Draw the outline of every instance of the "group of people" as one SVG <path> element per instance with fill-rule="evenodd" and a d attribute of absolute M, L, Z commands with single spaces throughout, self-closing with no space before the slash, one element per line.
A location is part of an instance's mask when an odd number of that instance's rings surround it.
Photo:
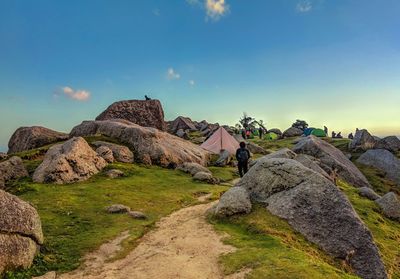
<path fill-rule="evenodd" d="M 257 128 L 259 129 L 243 129 L 241 130 L 241 134 L 243 138 L 243 139 L 247 139 L 251 138 L 252 134 L 256 133 L 256 131 L 258 131 L 258 135 L 261 140 L 262 138 L 265 133 L 264 129 L 261 127 Z"/>

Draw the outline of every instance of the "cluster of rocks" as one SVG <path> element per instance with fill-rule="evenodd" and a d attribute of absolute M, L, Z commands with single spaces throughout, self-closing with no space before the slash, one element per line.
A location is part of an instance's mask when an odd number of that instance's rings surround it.
<path fill-rule="evenodd" d="M 112 214 L 122 214 L 126 213 L 127 214 L 131 217 L 135 219 L 147 219 L 147 216 L 142 212 L 138 211 L 134 211 L 130 209 L 130 207 L 120 204 L 114 204 L 110 206 L 109 205 L 106 209 L 106 212 Z"/>
<path fill-rule="evenodd" d="M 189 132 L 199 132 L 200 136 L 195 138 L 196 144 L 200 144 L 203 142 L 217 130 L 221 126 L 217 123 L 213 124 L 208 122 L 204 120 L 200 122 L 194 121 L 187 117 L 179 116 L 174 120 L 167 122 L 168 132 L 179 137 L 187 140 L 190 139 Z M 234 128 L 224 125 L 226 126 L 222 126 L 227 129 L 227 131 L 233 134 Z"/>
<path fill-rule="evenodd" d="M 5 161 L 0 163 L 0 189 L 5 189 L 6 185 L 15 180 L 24 177 L 28 176 L 28 172 L 25 167 L 21 158 L 17 157 L 18 156 L 14 156 L 9 159 Z"/>
<path fill-rule="evenodd" d="M 304 235 L 308 240 L 316 244 L 335 258 L 341 259 L 351 266 L 355 273 L 363 278 L 388 278 L 378 250 L 368 229 L 362 222 L 345 196 L 334 183 L 335 175 L 364 190 L 370 187 L 366 179 L 351 162 L 336 148 L 313 136 L 301 140 L 292 150 L 286 149 L 267 155 L 257 160 L 246 175 L 233 187 L 223 194 L 219 202 L 211 211 L 217 216 L 228 216 L 240 213 L 250 213 L 253 203 L 262 203 L 270 213 L 288 221 L 292 228 Z M 387 206 L 391 212 L 395 211 L 392 206 Z M 377 201 L 383 198 L 378 197 Z"/>
<path fill-rule="evenodd" d="M 382 149 L 387 150 L 393 153 L 400 152 L 400 139 L 395 136 L 389 136 L 382 139 L 371 135 L 366 129 L 361 129 L 356 131 L 354 138 L 349 144 L 349 149 L 354 152 L 361 151 L 366 151 L 372 149 Z"/>
<path fill-rule="evenodd" d="M 177 167 L 177 169 L 183 171 L 183 172 L 191 174 L 194 180 L 205 182 L 211 184 L 219 184 L 220 180 L 212 175 L 211 171 L 207 168 L 203 166 L 196 163 L 189 162 L 185 162 Z"/>

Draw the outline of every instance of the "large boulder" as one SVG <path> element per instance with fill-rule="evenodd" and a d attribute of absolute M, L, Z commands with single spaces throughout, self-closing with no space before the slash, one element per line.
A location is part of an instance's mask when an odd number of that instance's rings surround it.
<path fill-rule="evenodd" d="M 96 149 L 96 153 L 101 157 L 108 163 L 112 163 L 114 162 L 114 158 L 112 150 L 106 146 L 101 146 Z"/>
<path fill-rule="evenodd" d="M 283 132 L 282 137 L 285 138 L 291 137 L 295 137 L 303 135 L 304 132 L 302 130 L 295 127 L 291 127 L 289 128 Z"/>
<path fill-rule="evenodd" d="M 382 209 L 385 215 L 390 218 L 400 221 L 400 202 L 396 194 L 392 192 L 389 192 L 380 198 L 376 200 L 376 202 Z"/>
<path fill-rule="evenodd" d="M 17 157 L 18 156 L 13 156 L 8 160 L 0 163 L 0 189 L 4 189 L 6 185 L 10 182 L 19 178 L 24 177 L 29 175 L 25 167 L 21 158 Z"/>
<path fill-rule="evenodd" d="M 67 134 L 59 132 L 43 127 L 37 126 L 32 127 L 21 127 L 16 130 L 11 137 L 8 143 L 8 154 L 10 154 L 24 151 L 37 148 L 53 143 L 69 139 Z"/>
<path fill-rule="evenodd" d="M 153 127 L 163 131 L 167 130 L 166 129 L 166 124 L 164 121 L 164 112 L 161 104 L 159 100 L 127 100 L 125 101 L 120 101 L 116 102 L 111 105 L 104 111 L 100 115 L 96 117 L 96 120 L 124 119 L 144 127 Z"/>
<path fill-rule="evenodd" d="M 352 268 L 356 274 L 363 278 L 387 278 L 384 266 L 370 232 L 360 219 L 343 193 L 329 180 L 298 162 L 291 159 L 270 159 L 257 163 L 242 179 L 236 186 L 244 188 L 248 191 L 253 202 L 259 202 L 266 205 L 267 209 L 273 214 L 287 220 L 294 229 L 302 234 L 310 241 L 316 244 L 328 253 L 336 258 L 346 261 Z"/>
<path fill-rule="evenodd" d="M 400 160 L 396 157 L 389 151 L 384 149 L 371 149 L 362 154 L 357 160 L 357 162 L 366 165 L 374 167 L 381 170 L 385 172 L 387 178 L 394 181 L 400 185 Z"/>
<path fill-rule="evenodd" d="M 246 189 L 242 187 L 232 187 L 226 192 L 222 195 L 217 205 L 213 210 L 215 215 L 221 217 L 225 217 L 230 216 L 236 214 L 243 213 L 245 214 L 250 213 L 252 206 L 249 195 Z"/>
<path fill-rule="evenodd" d="M 353 150 L 354 151 L 364 150 L 365 151 L 371 149 L 375 147 L 377 140 L 365 129 L 360 129 L 362 130 L 357 130 L 354 137 L 349 144 L 349 149 Z"/>
<path fill-rule="evenodd" d="M 92 149 L 84 139 L 80 137 L 75 137 L 62 144 L 58 144 L 51 147 L 46 154 L 43 161 L 35 171 L 33 175 L 33 181 L 41 183 L 54 183 L 58 184 L 69 183 L 86 180 L 104 168 L 108 163 L 94 151 Z"/>
<path fill-rule="evenodd" d="M 292 149 L 295 153 L 301 154 L 299 153 L 306 154 L 312 156 L 316 158 L 321 162 L 321 166 L 327 173 L 331 174 L 332 172 L 337 174 L 340 178 L 357 187 L 371 187 L 364 175 L 360 171 L 341 151 L 325 141 L 314 136 L 308 136 L 297 143 Z"/>
<path fill-rule="evenodd" d="M 4 272 L 14 270 L 20 268 L 27 268 L 31 265 L 35 255 L 36 255 L 38 245 L 43 244 L 43 236 L 40 218 L 36 210 L 31 205 L 15 196 L 4 191 L 0 190 L 0 271 L 0 275 Z"/>
<path fill-rule="evenodd" d="M 128 163 L 133 163 L 134 161 L 134 156 L 132 152 L 128 147 L 112 143 L 101 141 L 96 141 L 91 144 L 98 148 L 99 147 L 103 146 L 108 147 L 112 151 L 114 159 L 119 162 Z"/>
<path fill-rule="evenodd" d="M 265 149 L 258 145 L 252 142 L 247 142 L 246 146 L 249 151 L 254 154 L 262 154 L 264 155 L 268 153 Z"/>
<path fill-rule="evenodd" d="M 149 165 L 155 164 L 165 167 L 175 167 L 185 162 L 194 162 L 202 165 L 206 165 L 210 156 L 209 152 L 190 142 L 154 128 L 140 126 L 136 124 L 118 121 L 108 121 L 85 121 L 81 124 L 73 128 L 69 136 L 83 136 L 104 135 L 115 139 L 129 147 L 134 152 L 135 161 Z"/>
<path fill-rule="evenodd" d="M 394 136 L 388 136 L 378 141 L 375 146 L 376 149 L 385 149 L 389 151 L 394 153 L 400 151 L 400 140 L 398 137 Z"/>

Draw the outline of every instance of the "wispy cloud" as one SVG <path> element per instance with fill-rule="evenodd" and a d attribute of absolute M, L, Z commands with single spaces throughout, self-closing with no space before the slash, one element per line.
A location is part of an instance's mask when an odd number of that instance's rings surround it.
<path fill-rule="evenodd" d="M 205 9 L 206 15 L 206 21 L 210 20 L 213 21 L 218 21 L 220 18 L 229 13 L 231 7 L 227 4 L 226 0 L 186 0 L 187 3 L 193 6 L 197 6 L 202 8 Z"/>
<path fill-rule="evenodd" d="M 301 13 L 305 13 L 310 12 L 313 8 L 313 3 L 309 0 L 301 0 L 301 1 L 297 3 L 296 10 Z"/>
<path fill-rule="evenodd" d="M 192 86 L 196 85 L 195 84 L 195 81 L 193 80 L 189 80 L 189 84 Z"/>
<path fill-rule="evenodd" d="M 167 79 L 170 80 L 180 79 L 180 74 L 176 72 L 173 68 L 169 68 L 167 71 Z"/>
<path fill-rule="evenodd" d="M 90 91 L 78 89 L 80 90 L 75 90 L 72 88 L 68 86 L 61 88 L 61 93 L 62 93 L 69 98 L 74 100 L 81 101 L 86 101 L 90 98 L 91 94 Z M 59 95 L 59 93 L 57 91 L 54 95 L 54 97 L 58 97 Z"/>

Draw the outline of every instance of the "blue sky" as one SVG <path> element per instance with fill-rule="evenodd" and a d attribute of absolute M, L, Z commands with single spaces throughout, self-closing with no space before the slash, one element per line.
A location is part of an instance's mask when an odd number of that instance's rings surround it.
<path fill-rule="evenodd" d="M 400 2 L 396 0 L 168 0 L 103 1 L 99 0 L 37 1 L 0 0 L 0 149 L 5 147 L 12 132 L 20 126 L 41 125 L 66 132 L 83 120 L 94 118 L 114 100 L 142 98 L 147 94 L 162 101 L 167 119 L 172 119 L 179 115 L 216 122 L 234 124 L 244 111 L 266 122 L 268 127 L 287 128 L 297 118 L 305 119 L 314 126 L 326 125 L 332 129 L 346 133 L 363 126 L 378 135 L 400 134 L 399 108 L 400 104 Z"/>

